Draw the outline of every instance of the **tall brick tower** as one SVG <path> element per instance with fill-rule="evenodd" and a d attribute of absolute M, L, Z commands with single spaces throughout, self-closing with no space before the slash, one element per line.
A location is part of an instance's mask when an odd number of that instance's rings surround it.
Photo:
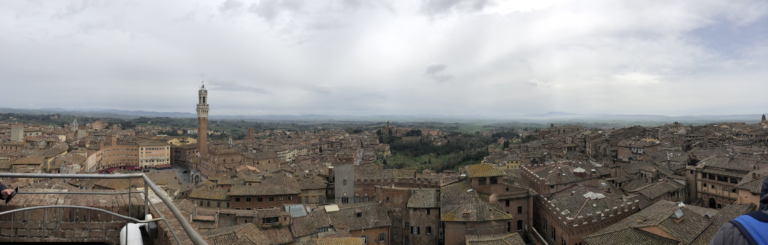
<path fill-rule="evenodd" d="M 207 103 L 207 91 L 203 84 L 199 91 L 199 102 L 196 109 L 198 118 L 198 137 L 197 141 L 198 147 L 198 151 L 201 157 L 207 157 L 207 128 L 208 120 L 209 106 Z"/>

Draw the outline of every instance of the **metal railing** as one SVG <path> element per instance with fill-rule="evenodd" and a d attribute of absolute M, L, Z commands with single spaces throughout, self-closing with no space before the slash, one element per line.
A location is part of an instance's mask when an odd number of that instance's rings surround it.
<path fill-rule="evenodd" d="M 149 199 L 149 194 L 148 190 L 151 189 L 154 193 L 168 208 L 171 211 L 182 227 L 192 243 L 196 245 L 209 245 L 194 229 L 189 223 L 184 216 L 175 206 L 171 200 L 143 173 L 129 174 L 49 174 L 27 173 L 0 173 L 0 178 L 38 178 L 61 179 L 124 179 L 141 178 L 144 182 L 144 213 L 149 214 L 150 205 L 160 217 L 149 220 L 140 220 L 129 216 L 125 216 L 102 209 L 71 205 L 55 205 L 21 208 L 0 212 L 0 216 L 20 212 L 37 209 L 58 208 L 66 208 L 83 209 L 101 212 L 121 218 L 126 220 L 126 241 L 128 238 L 128 220 L 138 223 L 147 223 L 163 220 L 177 243 L 181 244 L 180 240 L 164 216 Z M 71 194 L 94 195 L 113 195 L 128 194 L 128 213 L 130 216 L 131 210 L 131 194 L 140 192 L 131 191 L 129 185 L 129 191 L 125 192 L 27 192 L 19 191 L 18 195 L 27 194 Z"/>

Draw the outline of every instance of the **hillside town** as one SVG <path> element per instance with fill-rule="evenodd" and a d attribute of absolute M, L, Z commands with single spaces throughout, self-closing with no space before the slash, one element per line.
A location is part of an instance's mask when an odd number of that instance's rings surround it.
<path fill-rule="evenodd" d="M 375 129 L 356 132 L 334 129 L 300 131 L 280 129 L 259 131 L 250 128 L 244 139 L 209 140 L 208 119 L 209 110 L 208 91 L 203 84 L 198 91 L 197 128 L 173 129 L 160 126 L 139 126 L 125 130 L 118 124 L 109 125 L 102 120 L 80 124 L 75 120 L 66 125 L 41 125 L 8 121 L 0 122 L 0 173 L 117 174 L 144 173 L 170 197 L 196 230 L 212 245 L 247 244 L 369 244 L 390 245 L 441 244 L 447 245 L 482 244 L 626 244 L 642 242 L 648 244 L 707 244 L 724 223 L 758 208 L 763 181 L 768 175 L 768 121 L 764 116 L 759 123 L 726 122 L 701 125 L 687 125 L 676 122 L 657 127 L 587 128 L 581 125 L 550 125 L 544 128 L 518 128 L 513 138 L 501 138 L 487 146 L 487 155 L 481 161 L 447 170 L 388 168 L 379 161 L 392 157 L 392 151 L 381 135 L 436 145 L 445 144 L 452 139 L 440 129 L 397 127 L 388 122 Z M 51 179 L 3 178 L 1 182 L 10 187 L 24 189 L 42 188 L 72 191 L 137 189 L 145 186 L 141 183 L 123 179 Z M 169 136 L 161 133 L 172 130 L 193 133 L 197 136 Z M 168 224 L 159 224 L 162 235 L 171 244 Z M 13 236 L 13 227 L 9 236 L 3 227 L 0 238 Z"/>

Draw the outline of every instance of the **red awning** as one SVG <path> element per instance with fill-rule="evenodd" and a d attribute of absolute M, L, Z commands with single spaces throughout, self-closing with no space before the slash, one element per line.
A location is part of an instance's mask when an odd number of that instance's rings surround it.
<path fill-rule="evenodd" d="M 141 167 L 139 166 L 127 166 L 126 165 L 125 170 L 141 170 Z"/>

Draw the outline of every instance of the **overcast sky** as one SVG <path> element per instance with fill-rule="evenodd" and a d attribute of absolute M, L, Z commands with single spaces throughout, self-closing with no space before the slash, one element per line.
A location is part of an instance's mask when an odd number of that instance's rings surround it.
<path fill-rule="evenodd" d="M 102 108 L 193 113 L 202 80 L 209 89 L 210 115 L 384 115 L 399 114 L 484 115 L 510 116 L 558 111 L 580 113 L 681 115 L 765 113 L 768 109 L 768 2 L 763 0 L 627 1 L 495 1 L 491 0 L 373 1 L 218 0 L 194 1 L 23 1 L 0 1 L 0 107 L 21 108 Z"/>

